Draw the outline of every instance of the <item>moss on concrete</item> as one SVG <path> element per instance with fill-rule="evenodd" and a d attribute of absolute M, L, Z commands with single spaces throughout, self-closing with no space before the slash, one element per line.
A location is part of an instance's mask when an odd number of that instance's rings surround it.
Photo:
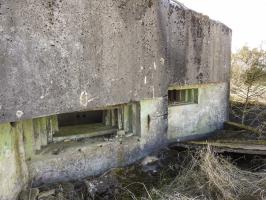
<path fill-rule="evenodd" d="M 25 151 L 27 161 L 28 159 L 29 161 L 32 157 L 35 151 L 34 144 L 35 144 L 34 137 L 33 121 L 31 120 L 25 120 L 23 123 L 23 129 L 24 141 L 23 139 Z"/>
<path fill-rule="evenodd" d="M 12 131 L 11 127 L 9 123 L 5 123 L 7 124 L 0 124 L 0 161 L 4 159 L 5 157 L 11 153 L 12 149 L 12 136 L 11 131 Z"/>

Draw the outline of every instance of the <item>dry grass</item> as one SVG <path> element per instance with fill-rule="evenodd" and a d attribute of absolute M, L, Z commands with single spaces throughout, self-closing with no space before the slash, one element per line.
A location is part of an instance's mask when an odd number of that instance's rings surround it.
<path fill-rule="evenodd" d="M 214 154 L 209 147 L 202 150 L 195 155 L 189 155 L 190 162 L 185 164 L 179 174 L 171 184 L 166 186 L 160 190 L 156 189 L 152 190 L 153 199 L 176 200 L 203 200 L 207 199 L 242 200 L 266 199 L 266 173 L 253 172 L 241 170 L 226 159 Z"/>
<path fill-rule="evenodd" d="M 266 173 L 258 172 L 254 172 L 242 170 L 225 158 L 214 153 L 209 147 L 195 151 L 184 151 L 170 157 L 170 161 L 175 161 L 171 164 L 166 164 L 164 170 L 160 171 L 159 178 L 152 179 L 152 176 L 146 175 L 142 173 L 138 173 L 137 167 L 130 167 L 124 170 L 120 169 L 114 170 L 110 173 L 102 175 L 100 178 L 106 176 L 107 178 L 98 180 L 98 182 L 106 182 L 105 186 L 111 188 L 104 189 L 102 194 L 92 195 L 88 185 L 80 183 L 80 185 L 75 184 L 75 189 L 67 189 L 67 185 L 58 184 L 49 187 L 56 190 L 55 199 L 74 200 L 100 200 L 104 199 L 127 200 L 257 200 L 266 200 Z M 110 176 L 120 181 L 113 187 L 110 186 L 108 176 Z M 266 160 L 259 162 L 254 160 L 250 160 L 250 165 L 254 162 L 266 165 Z M 256 165 L 257 170 L 261 167 Z M 176 156 L 181 158 L 176 160 Z M 39 188 L 41 191 L 46 189 Z"/>

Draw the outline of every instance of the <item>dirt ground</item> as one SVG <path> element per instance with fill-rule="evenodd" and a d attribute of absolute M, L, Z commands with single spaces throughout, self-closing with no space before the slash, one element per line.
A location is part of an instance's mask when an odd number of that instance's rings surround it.
<path fill-rule="evenodd" d="M 118 168 L 112 169 L 97 177 L 89 177 L 82 180 L 44 185 L 34 188 L 22 192 L 19 199 L 22 200 L 36 199 L 41 200 L 102 200 L 153 199 L 168 199 L 179 200 L 202 199 L 266 199 L 266 157 L 253 155 L 235 154 L 230 153 L 216 154 L 210 150 L 202 149 L 184 149 L 173 145 L 154 153 L 133 165 L 123 168 Z M 253 195 L 248 194 L 252 189 Z M 224 178 L 220 180 L 220 176 Z"/>

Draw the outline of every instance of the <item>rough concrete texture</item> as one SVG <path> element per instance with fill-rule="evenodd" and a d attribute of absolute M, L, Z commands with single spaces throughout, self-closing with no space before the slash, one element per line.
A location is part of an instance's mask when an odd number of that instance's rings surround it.
<path fill-rule="evenodd" d="M 191 10 L 182 8 L 176 4 L 170 4 L 166 1 L 163 1 L 165 6 L 161 10 L 161 14 L 164 23 L 162 26 L 165 30 L 166 37 L 168 66 L 169 66 L 168 76 L 170 80 L 170 84 L 176 83 L 179 84 L 193 84 L 197 83 L 220 82 L 229 80 L 230 59 L 231 53 L 231 30 L 224 25 L 215 21 L 211 20 L 206 16 L 195 12 Z"/>
<path fill-rule="evenodd" d="M 24 187 L 27 180 L 33 180 L 34 184 L 79 178 L 100 173 L 112 167 L 122 166 L 131 163 L 167 142 L 167 126 L 170 139 L 189 134 L 208 132 L 220 126 L 227 116 L 229 67 L 230 63 L 231 30 L 223 24 L 211 20 L 207 17 L 165 0 L 66 0 L 14 0 L 10 1 L 0 0 L 0 123 L 23 120 L 17 123 L 7 123 L 0 125 L 0 199 L 14 199 L 19 190 Z M 47 117 L 56 114 L 89 110 L 127 103 L 130 102 L 140 102 L 140 122 L 134 121 L 134 136 L 93 143 L 89 141 L 52 144 L 46 146 L 49 141 L 49 136 L 56 131 L 58 124 L 53 118 Z M 200 88 L 199 104 L 179 107 L 171 107 L 167 110 L 167 93 L 169 86 L 203 84 Z M 44 145 L 47 151 L 43 152 Z"/>
<path fill-rule="evenodd" d="M 20 0 L 8 1 L 0 0 L 0 9 L 0 122 L 12 121 L 69 112 L 89 109 L 140 100 L 146 98 L 161 97 L 167 94 L 168 84 L 200 83 L 227 81 L 230 62 L 230 52 L 231 30 L 222 24 L 211 20 L 207 17 L 189 10 L 180 7 L 166 0 L 108 0 L 104 1 L 92 0 L 64 1 L 58 0 L 38 1 Z"/>
<path fill-rule="evenodd" d="M 141 138 L 147 141 L 148 144 L 152 146 L 157 147 L 157 145 L 161 145 L 165 143 L 166 142 L 167 134 L 167 129 L 168 125 L 167 120 L 167 98 L 158 98 L 154 99 L 150 99 L 142 100 L 140 103 L 140 117 L 141 129 L 140 134 L 141 132 Z"/>
<path fill-rule="evenodd" d="M 112 141 L 106 142 L 103 141 L 98 143 L 84 143 L 74 144 L 70 146 L 61 146 L 60 152 L 56 155 L 51 154 L 53 149 L 45 154 L 41 155 L 37 155 L 29 164 L 30 179 L 32 179 L 34 184 L 49 183 L 49 182 L 69 180 L 82 178 L 88 176 L 98 175 L 106 170 L 114 167 L 121 166 L 131 163 L 145 155 L 143 149 L 140 149 L 138 138 L 125 138 L 121 144 L 118 138 Z"/>
<path fill-rule="evenodd" d="M 198 104 L 191 104 L 175 106 L 170 106 L 168 109 L 168 138 L 173 141 L 184 140 L 189 136 L 191 139 L 191 136 L 196 137 L 196 135 L 205 134 L 221 128 L 223 127 L 223 122 L 228 119 L 228 109 L 229 103 L 228 98 L 228 83 L 221 83 L 217 84 L 210 84 L 198 86 L 199 88 Z"/>
<path fill-rule="evenodd" d="M 141 110 L 141 125 L 141 131 L 139 136 L 133 136 L 120 138 L 116 138 L 110 141 L 97 142 L 93 143 L 89 141 L 81 142 L 76 142 L 69 145 L 65 144 L 55 145 L 51 145 L 49 150 L 42 154 L 36 155 L 28 162 L 29 166 L 29 172 L 30 180 L 33 180 L 33 183 L 38 185 L 44 182 L 48 182 L 61 181 L 75 179 L 96 175 L 103 172 L 108 169 L 129 164 L 145 156 L 154 150 L 159 149 L 158 145 L 162 146 L 166 143 L 167 135 L 167 120 L 166 116 L 167 108 L 165 105 L 167 104 L 167 98 L 159 98 L 152 100 L 145 100 L 140 102 Z M 53 153 L 55 149 L 60 149 L 56 156 Z M 150 116 L 149 125 L 148 124 L 148 116 Z"/>
<path fill-rule="evenodd" d="M 21 131 L 22 129 L 22 123 L 18 123 L 17 125 L 12 127 L 10 124 L 1 124 L 0 127 L 0 200 L 6 200 L 15 199 L 20 191 L 22 189 L 26 186 L 28 179 L 28 174 L 27 167 L 25 161 L 25 155 L 23 145 L 23 136 Z"/>

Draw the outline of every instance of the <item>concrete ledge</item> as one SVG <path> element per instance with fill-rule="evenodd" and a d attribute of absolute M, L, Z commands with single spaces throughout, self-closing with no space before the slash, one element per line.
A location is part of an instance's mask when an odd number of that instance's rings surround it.
<path fill-rule="evenodd" d="M 111 168 L 124 166 L 132 163 L 144 157 L 150 153 L 155 149 L 159 149 L 158 145 L 148 143 L 138 137 L 133 136 L 128 138 L 124 138 L 122 141 L 118 138 L 113 141 L 108 142 L 100 142 L 93 144 L 83 143 L 78 146 L 77 144 L 72 148 L 71 146 L 64 149 L 56 155 L 53 155 L 49 153 L 36 156 L 33 160 L 28 162 L 30 178 L 35 186 L 41 185 L 43 183 L 50 183 L 58 181 L 74 180 L 90 176 L 96 176 Z M 162 148 L 165 146 L 161 144 L 159 147 Z"/>

